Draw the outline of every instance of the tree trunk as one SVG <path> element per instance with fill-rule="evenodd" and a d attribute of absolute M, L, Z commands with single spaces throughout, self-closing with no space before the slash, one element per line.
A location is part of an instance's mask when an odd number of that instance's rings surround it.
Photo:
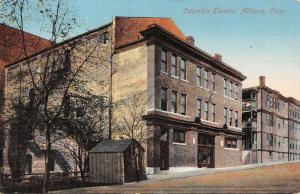
<path fill-rule="evenodd" d="M 45 169 L 44 174 L 43 189 L 43 193 L 48 193 L 49 187 L 49 173 L 50 175 L 49 170 L 49 155 L 51 146 L 50 139 L 50 133 L 49 126 L 46 126 L 45 130 L 46 138 L 46 142 L 45 159 Z"/>

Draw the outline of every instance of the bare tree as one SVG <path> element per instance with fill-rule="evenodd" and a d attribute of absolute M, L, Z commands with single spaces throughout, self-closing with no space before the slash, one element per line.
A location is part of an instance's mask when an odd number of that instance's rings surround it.
<path fill-rule="evenodd" d="M 128 137 L 126 138 L 136 139 L 139 143 L 144 144 L 146 140 L 146 124 L 142 117 L 145 113 L 148 100 L 146 92 L 142 91 L 133 91 L 126 94 L 127 98 L 120 101 L 115 109 L 114 121 L 113 123 L 115 124 L 114 128 L 114 132 L 115 136 Z"/>
<path fill-rule="evenodd" d="M 49 154 L 51 150 L 51 144 L 58 139 L 52 138 L 59 135 L 54 134 L 63 134 L 73 136 L 75 140 L 79 140 L 82 134 L 78 134 L 84 124 L 80 122 L 74 122 L 78 125 L 71 125 L 74 118 L 70 113 L 71 111 L 69 107 L 71 102 L 70 98 L 74 96 L 88 98 L 93 98 L 93 91 L 87 89 L 86 85 L 91 82 L 88 77 L 92 72 L 87 71 L 88 67 L 107 61 L 98 55 L 99 51 L 99 46 L 102 39 L 100 35 L 95 36 L 85 39 L 69 41 L 68 44 L 57 45 L 57 42 L 69 36 L 70 31 L 76 23 L 76 19 L 72 15 L 69 9 L 66 1 L 60 0 L 39 0 L 35 2 L 24 0 L 5 0 L 1 2 L 3 17 L 16 24 L 16 25 L 22 33 L 22 47 L 25 57 L 29 56 L 24 33 L 24 27 L 26 19 L 30 14 L 39 14 L 39 19 L 43 20 L 45 24 L 42 30 L 50 34 L 51 47 L 36 57 L 32 60 L 25 60 L 19 64 L 19 69 L 15 70 L 15 80 L 12 72 L 10 79 L 10 84 L 13 85 L 19 84 L 20 95 L 18 97 L 19 104 L 28 103 L 30 108 L 29 113 L 31 116 L 29 119 L 34 127 L 34 130 L 39 130 L 44 134 L 45 152 L 45 165 L 43 189 L 43 193 L 48 193 L 49 175 Z M 30 88 L 28 95 L 24 95 L 22 91 L 25 88 Z M 84 143 L 77 141 L 78 145 L 82 146 L 82 149 L 86 150 L 88 146 L 82 145 Z M 70 127 L 76 129 L 74 135 L 68 131 Z M 80 52 L 80 55 L 75 54 Z"/>

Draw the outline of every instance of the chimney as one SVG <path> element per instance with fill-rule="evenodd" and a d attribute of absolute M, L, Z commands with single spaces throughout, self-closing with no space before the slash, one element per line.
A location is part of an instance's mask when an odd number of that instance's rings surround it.
<path fill-rule="evenodd" d="M 193 37 L 194 36 L 187 36 L 186 39 L 186 43 L 187 43 L 192 46 L 194 46 L 195 41 Z"/>
<path fill-rule="evenodd" d="M 214 57 L 217 61 L 222 62 L 222 55 L 217 53 L 215 53 L 215 57 Z"/>
<path fill-rule="evenodd" d="M 265 87 L 266 86 L 265 83 L 265 76 L 259 76 L 259 86 L 261 87 Z"/>

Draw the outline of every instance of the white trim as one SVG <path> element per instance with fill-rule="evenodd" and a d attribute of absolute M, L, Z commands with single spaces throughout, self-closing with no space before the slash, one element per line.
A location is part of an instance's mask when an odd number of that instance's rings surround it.
<path fill-rule="evenodd" d="M 220 123 L 210 121 L 203 119 L 201 119 L 201 121 L 214 124 L 219 125 Z"/>
<path fill-rule="evenodd" d="M 236 129 L 242 131 L 242 128 L 234 127 L 232 126 L 228 126 L 229 129 Z"/>
<path fill-rule="evenodd" d="M 200 88 L 201 88 L 210 92 L 215 92 L 213 91 L 212 91 L 209 89 L 202 86 L 195 85 Z"/>
<path fill-rule="evenodd" d="M 171 114 L 179 116 L 186 117 L 190 118 L 192 116 L 183 115 L 178 113 L 168 112 L 170 111 L 165 111 L 158 109 L 147 109 L 147 113 L 149 111 L 158 111 L 159 112 Z"/>
<path fill-rule="evenodd" d="M 222 96 L 225 98 L 232 100 L 236 102 L 241 102 L 233 98 L 226 96 Z"/>
<path fill-rule="evenodd" d="M 174 142 L 172 143 L 178 145 L 182 145 L 186 146 L 186 143 L 182 143 Z"/>
<path fill-rule="evenodd" d="M 180 79 L 180 80 L 188 83 L 189 81 L 185 79 Z"/>
<path fill-rule="evenodd" d="M 239 149 L 237 148 L 228 148 L 224 147 L 224 149 L 235 151 L 239 151 Z"/>
<path fill-rule="evenodd" d="M 177 76 L 171 75 L 171 78 L 174 78 L 179 80 L 181 79 Z"/>
<path fill-rule="evenodd" d="M 168 75 L 168 72 L 166 72 L 160 71 L 161 74 Z"/>

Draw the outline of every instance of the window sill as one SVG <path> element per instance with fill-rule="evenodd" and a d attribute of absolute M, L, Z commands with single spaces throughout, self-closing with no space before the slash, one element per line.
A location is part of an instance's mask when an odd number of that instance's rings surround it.
<path fill-rule="evenodd" d="M 166 72 L 160 71 L 161 76 L 163 74 L 164 75 L 168 75 L 168 73 Z"/>
<path fill-rule="evenodd" d="M 159 112 L 171 114 L 184 117 L 190 118 L 191 117 L 187 115 L 183 115 L 181 114 L 168 111 L 166 111 L 158 109 L 149 109 L 146 111 L 158 111 Z"/>
<path fill-rule="evenodd" d="M 203 119 L 201 119 L 201 122 L 205 122 L 217 125 L 219 125 L 219 123 L 207 120 Z"/>
<path fill-rule="evenodd" d="M 210 90 L 209 89 L 202 86 L 195 85 L 199 88 L 200 88 L 204 89 L 208 91 L 212 91 Z"/>
<path fill-rule="evenodd" d="M 172 78 L 180 80 L 178 76 L 171 75 L 171 79 Z"/>
<path fill-rule="evenodd" d="M 224 149 L 235 151 L 239 151 L 239 149 L 237 148 L 230 148 L 224 147 Z"/>
<path fill-rule="evenodd" d="M 188 83 L 189 81 L 185 79 L 180 79 L 180 80 Z"/>
<path fill-rule="evenodd" d="M 181 145 L 186 146 L 186 143 L 182 143 L 174 142 L 172 143 L 176 145 Z"/>
<path fill-rule="evenodd" d="M 234 100 L 233 101 L 239 102 L 239 101 L 233 98 L 226 96 L 223 97 L 226 98 L 230 100 Z"/>
<path fill-rule="evenodd" d="M 241 128 L 230 126 L 228 126 L 229 129 L 233 129 L 240 130 L 241 132 L 242 128 Z"/>

